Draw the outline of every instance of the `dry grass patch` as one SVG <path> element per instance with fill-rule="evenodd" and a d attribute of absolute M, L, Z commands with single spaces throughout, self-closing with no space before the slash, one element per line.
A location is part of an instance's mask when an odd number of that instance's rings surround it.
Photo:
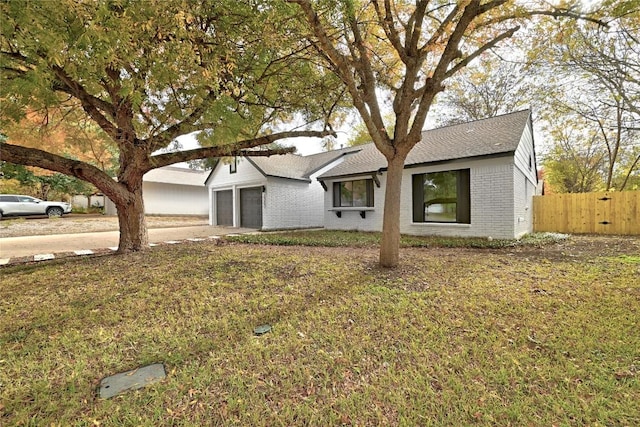
<path fill-rule="evenodd" d="M 514 250 L 403 249 L 402 268 L 392 271 L 379 270 L 376 249 L 278 247 L 241 244 L 214 246 L 205 242 L 158 248 L 142 254 L 90 258 L 3 268 L 0 283 L 0 425 L 196 425 L 577 425 L 640 425 L 640 335 L 636 329 L 640 313 L 639 265 L 636 254 L 532 259 Z M 155 362 L 164 362 L 169 377 L 162 383 L 108 400 L 97 399 L 95 391 L 101 377 Z M 253 327 L 265 323 L 273 325 L 273 331 L 260 337 L 252 336 Z"/>

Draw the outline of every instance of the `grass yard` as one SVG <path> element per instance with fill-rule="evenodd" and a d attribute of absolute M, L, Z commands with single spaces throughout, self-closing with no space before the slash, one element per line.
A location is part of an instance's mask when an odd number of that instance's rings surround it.
<path fill-rule="evenodd" d="M 480 249 L 431 247 L 402 249 L 402 267 L 392 271 L 378 269 L 376 247 L 313 247 L 201 242 L 157 247 L 145 253 L 69 259 L 36 264 L 0 268 L 0 425 L 49 426 L 196 426 L 208 425 L 277 426 L 395 425 L 432 426 L 635 426 L 640 425 L 640 274 L 639 239 L 627 239 L 622 246 L 614 237 L 583 245 L 578 237 L 564 242 L 533 246 Z M 101 378 L 156 362 L 164 363 L 168 376 L 163 382 L 107 400 L 95 397 Z M 268 322 L 273 331 L 256 338 L 252 329 Z"/>

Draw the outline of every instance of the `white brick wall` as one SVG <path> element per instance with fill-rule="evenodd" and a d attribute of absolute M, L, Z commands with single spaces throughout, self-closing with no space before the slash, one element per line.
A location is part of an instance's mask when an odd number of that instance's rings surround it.
<path fill-rule="evenodd" d="M 324 190 L 316 178 L 344 160 L 340 158 L 332 163 L 317 171 L 311 176 L 309 181 L 296 180 L 274 177 L 266 177 L 245 159 L 239 159 L 236 173 L 230 174 L 228 165 L 219 165 L 214 172 L 209 180 L 210 192 L 210 224 L 215 225 L 215 191 L 232 189 L 234 196 L 234 226 L 238 226 L 240 222 L 239 203 L 240 189 L 249 187 L 264 186 L 262 213 L 263 213 L 263 230 L 323 227 L 324 223 Z"/>
<path fill-rule="evenodd" d="M 497 158 L 455 162 L 433 166 L 405 169 L 402 186 L 400 222 L 402 234 L 419 235 L 468 236 L 503 238 L 516 238 L 514 223 L 514 168 L 512 156 Z M 415 174 L 453 170 L 470 168 L 471 190 L 471 224 L 412 223 L 412 192 L 411 175 Z M 381 231 L 384 201 L 384 190 L 386 183 L 386 173 L 383 173 L 380 177 L 381 188 L 374 188 L 374 211 L 366 211 L 366 219 L 361 219 L 359 211 L 342 211 L 342 217 L 338 218 L 331 208 L 333 200 L 332 192 L 333 182 L 327 181 L 328 190 L 325 195 L 325 225 L 327 229 L 371 231 Z M 368 178 L 366 176 L 352 178 Z"/>
<path fill-rule="evenodd" d="M 263 208 L 263 230 L 319 227 L 323 227 L 323 190 L 320 184 L 315 180 L 310 183 L 288 179 L 269 177 Z"/>

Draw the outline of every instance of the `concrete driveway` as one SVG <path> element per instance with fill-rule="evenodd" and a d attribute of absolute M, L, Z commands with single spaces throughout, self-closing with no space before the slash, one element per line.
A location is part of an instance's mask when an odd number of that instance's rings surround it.
<path fill-rule="evenodd" d="M 107 231 L 105 232 L 97 232 L 35 236 L 13 237 L 0 238 L 0 259 L 5 260 L 13 258 L 34 256 L 40 254 L 46 254 L 110 248 L 118 245 L 119 231 Z M 206 226 L 189 226 L 187 227 L 159 228 L 148 230 L 150 243 L 160 243 L 170 241 L 179 241 L 194 238 L 205 238 L 230 234 L 238 234 L 257 231 L 251 229 L 241 228 Z"/>

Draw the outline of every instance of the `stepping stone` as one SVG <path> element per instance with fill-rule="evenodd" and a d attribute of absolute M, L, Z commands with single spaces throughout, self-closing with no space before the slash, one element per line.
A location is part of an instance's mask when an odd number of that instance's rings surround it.
<path fill-rule="evenodd" d="M 9 263 L 10 262 L 10 258 L 5 258 L 7 259 L 0 259 L 0 265 L 5 265 Z"/>
<path fill-rule="evenodd" d="M 168 244 L 176 244 L 180 243 L 179 241 L 169 240 L 171 241 L 166 241 L 163 243 Z"/>
<path fill-rule="evenodd" d="M 51 260 L 55 259 L 55 255 L 53 254 L 36 254 L 38 255 L 34 255 L 33 260 L 36 261 L 40 261 Z"/>
<path fill-rule="evenodd" d="M 113 251 L 117 251 L 118 249 L 118 247 L 109 247 L 107 248 Z"/>
<path fill-rule="evenodd" d="M 227 234 L 227 237 L 235 237 L 240 236 L 240 234 L 234 233 L 230 234 Z"/>
<path fill-rule="evenodd" d="M 95 253 L 91 250 L 87 250 L 89 249 L 85 250 L 78 250 L 74 251 L 75 254 L 80 256 L 85 255 L 91 255 Z"/>
<path fill-rule="evenodd" d="M 209 236 L 210 239 L 212 239 L 216 240 L 220 239 L 220 236 L 215 235 L 213 236 Z"/>
<path fill-rule="evenodd" d="M 166 378 L 165 368 L 163 364 L 153 364 L 133 370 L 113 375 L 102 379 L 100 383 L 99 394 L 99 398 L 107 399 L 123 393 L 127 391 L 139 389 L 158 382 Z"/>
<path fill-rule="evenodd" d="M 150 248 L 151 247 L 154 247 L 158 245 L 157 243 L 149 243 Z"/>
<path fill-rule="evenodd" d="M 189 238 L 186 240 L 193 242 L 198 242 L 203 241 L 206 239 L 200 238 Z"/>

